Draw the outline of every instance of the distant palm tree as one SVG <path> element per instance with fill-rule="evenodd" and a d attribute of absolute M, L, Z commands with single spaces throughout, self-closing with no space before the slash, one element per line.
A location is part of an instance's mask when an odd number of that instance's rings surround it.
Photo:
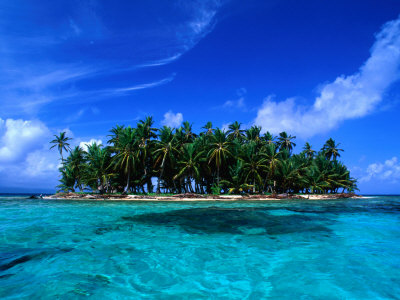
<path fill-rule="evenodd" d="M 226 134 L 222 129 L 216 128 L 214 135 L 211 136 L 211 142 L 209 146 L 210 149 L 207 156 L 209 164 L 213 163 L 217 170 L 217 186 L 219 186 L 220 178 L 220 168 L 225 162 L 228 157 L 233 156 L 230 150 L 232 143 L 227 139 Z"/>
<path fill-rule="evenodd" d="M 188 121 L 184 121 L 182 125 L 182 129 L 184 136 L 185 143 L 192 143 L 194 139 L 195 139 L 197 135 L 192 131 L 192 123 L 191 125 Z"/>
<path fill-rule="evenodd" d="M 114 169 L 117 170 L 123 170 L 123 171 L 127 177 L 126 185 L 124 189 L 125 192 L 128 192 L 130 188 L 130 179 L 131 173 L 135 166 L 136 166 L 138 153 L 137 151 L 138 147 L 138 142 L 135 133 L 135 129 L 130 127 L 126 127 L 118 137 L 118 142 L 116 146 L 117 154 L 113 157 Z"/>
<path fill-rule="evenodd" d="M 243 161 L 243 170 L 245 182 L 247 182 L 249 178 L 252 180 L 252 185 L 253 193 L 257 192 L 256 191 L 256 184 L 262 185 L 262 175 L 267 167 L 266 165 L 267 159 L 260 154 L 257 150 L 257 146 L 255 142 L 251 142 L 243 147 L 243 151 L 240 159 Z"/>
<path fill-rule="evenodd" d="M 281 132 L 279 135 L 278 140 L 278 144 L 281 150 L 285 149 L 287 150 L 291 153 L 292 151 L 294 146 L 296 146 L 296 144 L 291 140 L 296 138 L 296 136 L 293 136 L 289 135 L 285 132 Z"/>
<path fill-rule="evenodd" d="M 229 130 L 227 131 L 228 137 L 229 138 L 233 140 L 234 139 L 242 140 L 244 137 L 244 133 L 245 131 L 241 129 L 241 125 L 243 124 L 236 121 L 228 126 Z"/>
<path fill-rule="evenodd" d="M 313 150 L 311 145 L 307 142 L 306 143 L 304 147 L 303 146 L 304 154 L 305 154 L 307 158 L 312 159 L 314 156 L 316 152 L 317 151 Z"/>
<path fill-rule="evenodd" d="M 65 161 L 65 165 L 69 167 L 70 167 L 71 170 L 75 179 L 76 185 L 80 190 L 81 191 L 83 190 L 83 186 L 84 182 L 83 182 L 85 167 L 85 153 L 83 149 L 78 146 L 76 146 L 72 151 L 71 149 L 70 154 Z"/>
<path fill-rule="evenodd" d="M 248 129 L 245 131 L 246 135 L 246 140 L 249 142 L 253 141 L 254 142 L 258 144 L 261 142 L 260 133 L 261 135 L 261 127 L 257 126 L 252 126 L 252 127 Z"/>
<path fill-rule="evenodd" d="M 153 153 L 155 162 L 155 165 L 160 165 L 160 171 L 158 179 L 157 188 L 157 193 L 160 194 L 161 181 L 164 177 L 164 173 L 166 165 L 166 163 L 172 164 L 174 161 L 174 154 L 179 152 L 178 148 L 177 148 L 175 136 L 173 134 L 173 130 L 169 127 L 165 126 L 160 129 L 159 140 L 156 145 Z"/>
<path fill-rule="evenodd" d="M 77 189 L 89 188 L 103 192 L 115 192 L 125 190 L 125 192 L 145 193 L 146 184 L 148 194 L 153 191 L 152 178 L 157 178 L 157 193 L 162 188 L 165 193 L 181 193 L 185 192 L 210 193 L 217 191 L 225 193 L 269 192 L 276 193 L 280 192 L 299 193 L 307 192 L 324 193 L 336 193 L 341 189 L 351 192 L 357 189 L 356 180 L 350 176 L 350 171 L 337 159 L 343 150 L 330 138 L 317 155 L 308 142 L 300 154 L 292 154 L 295 137 L 282 132 L 275 141 L 273 135 L 268 132 L 261 136 L 261 127 L 254 126 L 243 132 L 239 121 L 231 124 L 227 133 L 220 129 L 213 129 L 211 122 L 207 123 L 202 133 L 198 136 L 193 132 L 191 123 L 187 122 L 177 129 L 166 127 L 159 129 L 153 127 L 154 120 L 150 117 L 136 123 L 136 127 L 117 126 L 111 129 L 107 146 L 92 144 L 85 151 L 77 146 L 73 151 L 69 149 L 68 139 L 63 132 L 52 141 L 52 148 L 57 146 L 62 159 L 61 176 L 59 188 L 64 191 L 73 191 Z M 69 156 L 64 157 L 67 150 Z"/>
<path fill-rule="evenodd" d="M 212 134 L 214 129 L 212 128 L 212 124 L 211 122 L 207 122 L 205 126 L 204 126 L 201 128 L 207 130 L 203 133 L 206 135 L 210 135 Z"/>
<path fill-rule="evenodd" d="M 336 143 L 331 137 L 329 140 L 327 140 L 322 149 L 327 159 L 331 160 L 332 156 L 335 161 L 338 158 L 336 157 L 340 157 L 340 151 L 344 151 L 343 149 L 339 149 L 338 147 L 340 144 L 341 143 L 337 144 Z"/>
<path fill-rule="evenodd" d="M 174 177 L 174 180 L 182 176 L 186 176 L 186 186 L 187 186 L 186 190 L 193 192 L 193 188 L 191 183 L 192 179 L 200 179 L 200 169 L 201 167 L 200 162 L 200 158 L 203 152 L 197 152 L 196 154 L 196 149 L 194 144 L 185 144 L 182 151 L 181 158 L 178 162 L 178 167 L 179 172 Z"/>
<path fill-rule="evenodd" d="M 55 144 L 49 148 L 51 149 L 57 146 L 59 152 L 61 157 L 61 161 L 63 162 L 64 161 L 62 152 L 63 152 L 64 149 L 67 153 L 70 149 L 71 150 L 70 146 L 68 142 L 68 141 L 72 139 L 66 136 L 66 132 L 60 132 L 59 136 L 55 135 L 54 134 L 55 139 L 50 142 L 51 144 Z"/>
<path fill-rule="evenodd" d="M 274 144 L 275 137 L 269 132 L 268 131 L 263 135 L 262 139 L 267 145 Z"/>

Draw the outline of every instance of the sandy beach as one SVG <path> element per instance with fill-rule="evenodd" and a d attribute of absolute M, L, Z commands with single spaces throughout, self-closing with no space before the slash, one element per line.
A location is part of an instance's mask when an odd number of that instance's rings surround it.
<path fill-rule="evenodd" d="M 109 195 L 91 194 L 69 193 L 59 193 L 49 196 L 44 196 L 43 199 L 60 200 L 87 200 L 110 201 L 173 201 L 177 202 L 182 201 L 254 201 L 266 201 L 289 200 L 328 200 L 339 199 L 358 198 L 362 198 L 362 196 L 351 193 L 333 194 L 323 194 L 319 195 L 313 194 L 295 195 L 287 194 L 265 195 L 209 195 L 187 194 L 179 194 L 171 196 L 167 196 L 159 195 L 161 196 L 138 195 Z"/>

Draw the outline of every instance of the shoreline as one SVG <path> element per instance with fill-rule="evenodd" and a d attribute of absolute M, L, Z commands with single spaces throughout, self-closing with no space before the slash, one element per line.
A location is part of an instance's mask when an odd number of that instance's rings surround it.
<path fill-rule="evenodd" d="M 86 194 L 64 193 L 60 193 L 49 196 L 45 196 L 41 199 L 48 200 L 64 200 L 83 201 L 87 200 L 104 201 L 139 201 L 162 202 L 188 202 L 211 201 L 223 201 L 227 202 L 236 201 L 261 201 L 298 200 L 320 200 L 355 199 L 361 199 L 365 197 L 351 193 L 331 194 L 315 194 L 293 195 L 288 194 L 268 195 L 208 195 L 186 194 L 180 194 L 169 196 L 127 195 L 114 195 Z"/>

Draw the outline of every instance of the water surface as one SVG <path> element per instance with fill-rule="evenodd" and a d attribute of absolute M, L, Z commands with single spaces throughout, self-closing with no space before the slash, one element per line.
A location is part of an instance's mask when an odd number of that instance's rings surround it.
<path fill-rule="evenodd" d="M 400 196 L 384 196 L 362 199 L 319 201 L 298 200 L 261 202 L 122 202 L 29 200 L 18 197 L 2 196 L 0 200 L 0 299 L 140 299 L 144 298 L 179 299 L 260 299 L 264 298 L 289 299 L 391 299 L 400 297 Z"/>

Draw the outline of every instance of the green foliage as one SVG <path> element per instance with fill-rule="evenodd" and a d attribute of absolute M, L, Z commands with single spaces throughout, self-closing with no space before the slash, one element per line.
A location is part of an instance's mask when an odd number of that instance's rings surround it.
<path fill-rule="evenodd" d="M 185 121 L 181 127 L 176 129 L 165 126 L 159 129 L 153 127 L 154 122 L 151 116 L 137 123 L 135 127 L 116 126 L 109 131 L 107 146 L 95 144 L 89 145 L 86 151 L 78 147 L 71 150 L 68 143 L 69 139 L 62 133 L 52 141 L 53 147 L 58 147 L 61 157 L 64 150 L 70 154 L 62 161 L 60 185 L 57 187 L 62 191 L 89 190 L 102 193 L 128 193 L 153 195 L 153 180 L 157 181 L 156 194 L 169 195 L 179 193 L 220 194 L 265 193 L 335 193 L 342 190 L 353 191 L 357 189 L 356 180 L 351 177 L 348 168 L 339 161 L 341 151 L 333 139 L 329 139 L 318 153 L 307 142 L 299 154 L 293 154 L 295 148 L 294 137 L 284 132 L 275 137 L 269 132 L 262 134 L 262 128 L 254 126 L 246 130 L 242 129 L 240 123 L 236 122 L 230 125 L 227 132 L 218 128 L 214 128 L 211 122 L 207 123 L 199 135 L 193 132 L 191 123 Z"/>
<path fill-rule="evenodd" d="M 216 195 L 220 195 L 221 193 L 221 187 L 214 183 L 211 188 L 211 194 Z"/>

